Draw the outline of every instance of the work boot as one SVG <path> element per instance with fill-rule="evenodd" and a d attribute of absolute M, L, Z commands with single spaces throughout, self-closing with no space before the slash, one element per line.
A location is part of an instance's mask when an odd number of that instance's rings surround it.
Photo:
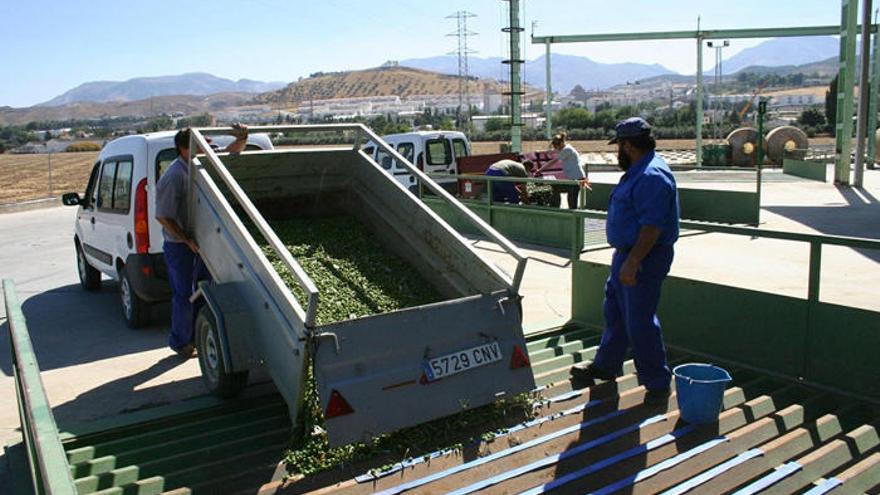
<path fill-rule="evenodd" d="M 615 379 L 616 375 L 600 369 L 591 363 L 572 366 L 570 372 L 571 377 L 576 380 L 582 382 L 593 382 L 596 380 L 610 381 Z"/>
<path fill-rule="evenodd" d="M 195 352 L 196 350 L 194 344 L 186 344 L 186 345 L 177 350 L 176 351 L 178 355 L 183 359 L 189 359 L 195 356 Z"/>
<path fill-rule="evenodd" d="M 669 388 L 665 388 L 663 389 L 659 389 L 647 390 L 644 400 L 644 404 L 650 406 L 654 406 L 663 405 L 667 404 L 671 392 Z"/>

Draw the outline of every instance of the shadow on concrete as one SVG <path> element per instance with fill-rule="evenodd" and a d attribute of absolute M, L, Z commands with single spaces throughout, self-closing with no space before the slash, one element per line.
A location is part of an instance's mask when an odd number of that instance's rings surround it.
<path fill-rule="evenodd" d="M 155 305 L 152 312 L 151 324 L 146 328 L 134 330 L 125 325 L 122 315 L 115 282 L 105 280 L 100 290 L 93 292 L 86 292 L 77 284 L 60 287 L 26 297 L 21 292 L 22 308 L 41 372 L 164 347 L 166 343 L 171 306 L 167 303 Z M 12 375 L 9 338 L 0 338 L 0 368 L 7 377 Z M 6 335 L 8 323 L 4 322 L 0 329 L 0 335 Z"/>
<path fill-rule="evenodd" d="M 880 202 L 863 188 L 856 191 L 851 188 L 838 186 L 838 189 L 850 206 L 831 207 L 825 206 L 767 206 L 762 209 L 780 215 L 828 235 L 848 236 L 880 239 L 880 231 L 877 227 L 880 216 Z M 880 250 L 856 249 L 861 255 L 880 263 Z"/>
<path fill-rule="evenodd" d="M 179 366 L 184 365 L 187 361 L 174 354 L 170 354 L 152 365 L 136 373 L 113 380 L 80 394 L 74 399 L 53 408 L 53 413 L 61 431 L 72 424 L 79 423 L 110 415 L 114 415 L 177 402 L 183 399 L 206 393 L 201 377 L 197 377 L 165 383 L 144 389 L 138 390 L 140 386 Z M 150 397 L 145 403 L 144 397 Z"/>
<path fill-rule="evenodd" d="M 878 200 L 867 189 L 839 185 L 835 185 L 835 187 L 838 191 L 847 201 L 852 206 L 863 206 L 867 204 L 878 204 Z"/>

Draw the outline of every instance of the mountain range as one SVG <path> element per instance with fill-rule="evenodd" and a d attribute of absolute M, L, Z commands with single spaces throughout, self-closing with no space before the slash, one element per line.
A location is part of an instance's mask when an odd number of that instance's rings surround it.
<path fill-rule="evenodd" d="M 608 64 L 597 62 L 585 57 L 561 54 L 551 54 L 553 91 L 567 93 L 576 85 L 592 88 L 606 88 L 631 81 L 662 75 L 676 73 L 658 64 L 620 63 Z M 508 66 L 503 64 L 501 57 L 484 58 L 470 57 L 468 61 L 470 75 L 481 78 L 508 79 Z M 449 74 L 457 74 L 458 62 L 456 56 L 439 56 L 436 57 L 400 60 L 400 65 Z M 524 83 L 543 89 L 546 85 L 546 56 L 543 55 L 525 63 L 523 69 Z"/>
<path fill-rule="evenodd" d="M 768 67 L 797 66 L 804 65 L 838 56 L 840 48 L 840 43 L 838 38 L 831 36 L 776 38 L 765 41 L 758 45 L 743 50 L 729 58 L 723 60 L 722 67 L 724 74 L 733 74 L 748 67 L 757 66 Z M 707 64 L 709 74 L 712 70 L 712 65 Z M 714 64 L 714 55 L 709 62 Z"/>
<path fill-rule="evenodd" d="M 140 100 L 159 96 L 182 95 L 204 96 L 221 93 L 261 93 L 274 90 L 286 86 L 287 82 L 264 82 L 247 79 L 241 79 L 234 81 L 204 73 L 188 73 L 179 75 L 152 77 L 142 77 L 121 81 L 100 81 L 84 83 L 40 105 L 43 106 L 57 106 L 80 102 L 119 102 Z"/>
<path fill-rule="evenodd" d="M 551 54 L 553 91 L 565 94 L 577 85 L 592 89 L 604 89 L 629 82 L 667 76 L 672 80 L 693 81 L 695 76 L 681 75 L 657 64 L 619 63 L 607 64 L 594 61 L 586 57 L 558 54 Z M 722 67 L 724 74 L 733 74 L 744 69 L 773 73 L 773 68 L 781 67 L 811 70 L 810 64 L 836 57 L 839 50 L 839 40 L 832 36 L 796 37 L 770 39 L 750 48 L 745 49 L 723 61 Z M 507 79 L 507 66 L 502 64 L 500 57 L 485 58 L 468 57 L 469 75 L 483 78 Z M 454 56 L 435 57 L 401 60 L 401 65 L 448 74 L 458 74 L 458 59 Z M 546 59 L 544 55 L 526 62 L 523 72 L 525 82 L 539 88 L 545 88 L 545 75 Z M 712 74 L 713 67 L 704 63 L 704 75 Z"/>

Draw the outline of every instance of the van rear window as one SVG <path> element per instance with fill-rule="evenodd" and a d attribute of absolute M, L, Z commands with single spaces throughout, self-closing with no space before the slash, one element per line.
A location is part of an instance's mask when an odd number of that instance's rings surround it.
<path fill-rule="evenodd" d="M 427 165 L 449 165 L 452 161 L 452 155 L 449 142 L 445 139 L 434 139 L 426 142 L 427 155 L 426 159 Z"/>
<path fill-rule="evenodd" d="M 468 156 L 467 146 L 464 140 L 460 139 L 453 139 L 453 143 L 454 155 L 457 158 L 461 157 Z"/>
<path fill-rule="evenodd" d="M 168 149 L 162 150 L 157 154 L 156 163 L 156 184 L 164 172 L 177 157 L 178 156 L 176 148 L 170 148 Z"/>

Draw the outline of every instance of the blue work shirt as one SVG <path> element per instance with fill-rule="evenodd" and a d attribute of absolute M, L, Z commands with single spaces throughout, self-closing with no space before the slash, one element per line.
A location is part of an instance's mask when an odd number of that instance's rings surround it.
<path fill-rule="evenodd" d="M 680 210 L 676 184 L 673 174 L 664 160 L 651 151 L 631 166 L 613 190 L 610 197 L 606 227 L 606 234 L 609 244 L 619 249 L 631 249 L 637 241 L 641 227 L 645 225 L 655 226 L 661 230 L 657 245 L 673 245 L 678 238 Z"/>

